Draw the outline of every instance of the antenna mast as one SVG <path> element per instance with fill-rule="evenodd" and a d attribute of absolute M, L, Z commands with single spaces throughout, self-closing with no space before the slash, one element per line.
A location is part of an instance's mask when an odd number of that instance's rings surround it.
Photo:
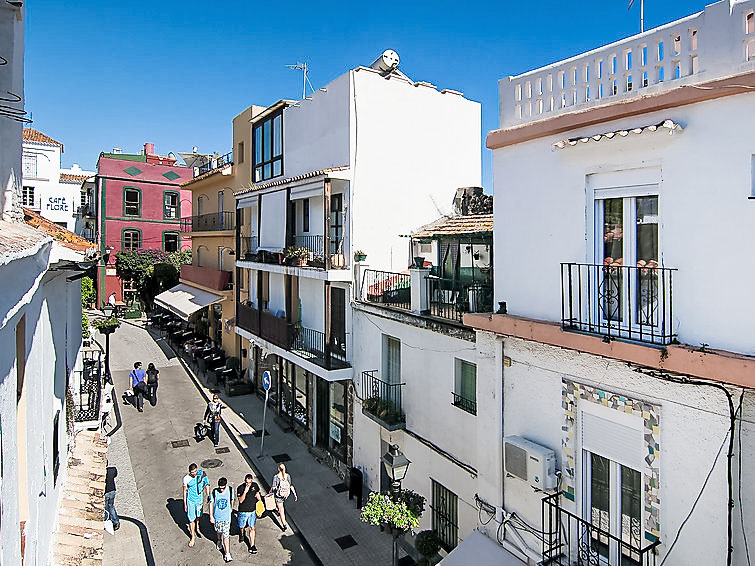
<path fill-rule="evenodd" d="M 640 0 L 640 29 L 641 33 L 644 32 L 644 0 Z M 628 7 L 628 10 L 631 9 L 633 5 L 635 0 L 630 0 Z"/>
<path fill-rule="evenodd" d="M 308 66 L 306 62 L 298 62 L 293 65 L 286 65 L 287 68 L 294 70 L 299 70 L 303 72 L 303 81 L 302 100 L 305 100 L 307 98 L 306 93 L 306 88 L 308 83 L 310 88 L 313 94 L 314 93 L 314 89 L 311 83 L 308 78 Z"/>

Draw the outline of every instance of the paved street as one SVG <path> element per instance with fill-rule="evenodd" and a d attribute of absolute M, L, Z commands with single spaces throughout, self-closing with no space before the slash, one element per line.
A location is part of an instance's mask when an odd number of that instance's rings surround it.
<path fill-rule="evenodd" d="M 198 443 L 193 438 L 193 426 L 203 418 L 205 401 L 181 365 L 168 349 L 168 356 L 139 325 L 125 321 L 111 339 L 112 359 L 111 368 L 118 396 L 122 427 L 113 434 L 108 452 L 109 463 L 118 467 L 116 508 L 122 519 L 122 528 L 113 536 L 105 535 L 104 565 L 108 566 L 133 565 L 206 565 L 223 563 L 222 555 L 214 546 L 214 532 L 206 513 L 201 522 L 201 537 L 194 548 L 188 548 L 188 534 L 182 500 L 182 480 L 190 463 L 216 459 L 221 462 L 216 469 L 204 465 L 213 487 L 220 476 L 225 476 L 234 487 L 242 481 L 245 474 L 252 471 L 243 456 L 229 440 L 227 434 L 221 435 L 221 454 L 216 454 L 211 441 L 206 439 Z M 235 561 L 269 565 L 312 565 L 318 563 L 305 548 L 299 535 L 289 531 L 284 534 L 268 516 L 257 522 L 257 546 L 260 553 L 252 557 L 236 535 L 231 537 L 231 552 Z M 146 366 L 151 361 L 160 369 L 159 401 L 155 408 L 146 403 L 144 413 L 138 413 L 134 407 L 123 404 L 119 396 L 128 386 L 128 372 L 137 358 Z M 189 441 L 187 446 L 174 448 L 171 441 Z"/>

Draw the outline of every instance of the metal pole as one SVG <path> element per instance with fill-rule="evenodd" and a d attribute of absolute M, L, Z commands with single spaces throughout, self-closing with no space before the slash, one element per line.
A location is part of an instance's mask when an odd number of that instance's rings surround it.
<path fill-rule="evenodd" d="M 109 380 L 111 377 L 109 362 L 110 354 L 110 332 L 106 332 L 106 344 L 105 367 L 105 377 Z"/>
<path fill-rule="evenodd" d="M 263 421 L 260 447 L 259 458 L 263 458 L 263 451 L 264 443 L 265 429 L 266 411 L 268 402 L 269 390 L 268 388 L 265 393 L 265 401 L 263 409 Z"/>

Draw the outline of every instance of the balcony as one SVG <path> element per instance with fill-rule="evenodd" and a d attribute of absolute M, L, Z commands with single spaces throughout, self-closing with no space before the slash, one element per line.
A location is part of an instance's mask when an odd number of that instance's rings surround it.
<path fill-rule="evenodd" d="M 241 302 L 236 304 L 236 324 L 241 328 L 255 335 L 260 335 L 259 324 L 259 311 L 251 305 Z"/>
<path fill-rule="evenodd" d="M 411 307 L 411 276 L 408 274 L 367 269 L 364 273 L 362 284 L 361 295 L 367 302 L 409 311 Z"/>
<path fill-rule="evenodd" d="M 676 269 L 660 267 L 651 262 L 642 266 L 605 265 L 566 263 L 561 263 L 562 326 L 563 330 L 573 330 L 605 336 L 607 340 L 617 338 L 662 345 L 669 344 L 677 338 L 673 330 L 673 275 Z"/>
<path fill-rule="evenodd" d="M 237 304 L 237 325 L 241 328 L 282 348 L 289 350 L 292 333 L 292 326 L 284 317 L 278 317 L 266 310 L 260 311 L 250 304 L 244 304 L 243 302 Z"/>
<path fill-rule="evenodd" d="M 241 236 L 240 239 L 239 259 L 247 261 L 257 261 L 258 237 L 256 236 Z"/>
<path fill-rule="evenodd" d="M 492 312 L 492 306 L 493 298 L 492 287 L 489 283 L 481 281 L 463 282 L 455 280 L 445 279 L 430 276 L 426 279 L 428 287 L 428 293 L 431 315 L 449 320 L 461 322 L 464 313 Z"/>
<path fill-rule="evenodd" d="M 543 538 L 542 555 L 544 564 L 563 566 L 584 565 L 619 566 L 656 566 L 657 548 L 661 543 L 657 541 L 642 547 L 641 526 L 632 524 L 631 518 L 626 524 L 622 521 L 621 534 L 617 536 L 586 520 L 560 507 L 559 502 L 560 492 L 546 496 L 542 501 L 542 518 Z"/>
<path fill-rule="evenodd" d="M 215 157 L 210 157 L 208 163 L 194 168 L 194 177 L 197 177 L 213 170 L 220 169 L 228 165 L 232 165 L 233 161 L 232 152 L 229 152 L 221 156 Z"/>
<path fill-rule="evenodd" d="M 75 391 L 74 421 L 78 423 L 93 421 L 98 421 L 100 417 L 100 407 L 102 383 L 101 380 L 101 373 L 100 352 L 90 351 L 83 352 L 83 369 L 75 372 L 76 377 L 75 381 L 78 385 L 78 391 Z"/>
<path fill-rule="evenodd" d="M 402 405 L 402 388 L 405 383 L 388 383 L 377 377 L 377 370 L 363 371 L 361 378 L 362 392 L 362 412 L 371 419 L 387 430 L 391 431 L 405 428 L 406 421 Z"/>
<path fill-rule="evenodd" d="M 475 400 L 468 399 L 452 391 L 452 405 L 473 415 L 477 415 L 477 405 Z"/>
<path fill-rule="evenodd" d="M 94 217 L 94 207 L 89 204 L 84 204 L 77 207 L 76 215 L 80 217 Z"/>
<path fill-rule="evenodd" d="M 226 230 L 231 230 L 235 229 L 235 212 L 221 212 L 211 213 L 182 218 L 180 224 L 180 228 L 182 232 L 219 231 Z"/>
<path fill-rule="evenodd" d="M 325 333 L 316 330 L 294 325 L 292 331 L 290 351 L 315 364 L 326 369 L 343 369 L 351 366 L 347 361 L 345 341 L 332 336 L 330 343 L 326 345 Z"/>
<path fill-rule="evenodd" d="M 324 237 L 321 235 L 289 235 L 287 239 L 287 246 L 302 247 L 310 251 L 311 257 L 314 259 L 324 260 Z"/>
<path fill-rule="evenodd" d="M 231 272 L 216 269 L 208 267 L 202 267 L 186 264 L 181 266 L 180 273 L 180 279 L 211 289 L 218 291 L 226 290 L 230 289 L 230 282 Z"/>
<path fill-rule="evenodd" d="M 96 243 L 96 230 L 93 228 L 84 228 L 82 231 L 81 236 L 87 240 L 93 243 Z"/>

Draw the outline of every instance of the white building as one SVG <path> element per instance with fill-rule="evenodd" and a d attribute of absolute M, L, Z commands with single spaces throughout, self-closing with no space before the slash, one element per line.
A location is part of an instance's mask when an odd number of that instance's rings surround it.
<path fill-rule="evenodd" d="M 0 285 L 3 291 L 0 301 L 0 350 L 3 354 L 0 364 L 0 508 L 0 562 L 5 565 L 47 564 L 50 560 L 61 490 L 66 478 L 66 465 L 69 436 L 67 431 L 66 392 L 70 378 L 80 366 L 81 328 L 80 285 L 76 276 L 85 256 L 55 242 L 48 234 L 25 223 L 21 200 L 21 184 L 23 100 L 23 48 L 24 8 L 3 2 L 0 6 L 0 55 L 4 63 L 0 68 L 0 90 L 20 98 L 13 110 L 0 111 L 0 203 L 3 209 L 0 224 Z"/>
<path fill-rule="evenodd" d="M 755 238 L 755 129 L 748 127 L 755 112 L 755 2 L 723 0 L 697 14 L 555 64 L 500 81 L 500 129 L 489 133 L 486 145 L 493 150 L 495 189 L 495 301 L 505 302 L 509 314 L 467 315 L 464 322 L 478 329 L 478 350 L 496 361 L 486 375 L 479 371 L 479 382 L 503 383 L 500 427 L 491 434 L 489 445 L 503 466 L 489 492 L 479 494 L 495 507 L 497 519 L 479 529 L 525 551 L 528 557 L 569 565 L 580 560 L 603 564 L 748 564 L 744 535 L 755 541 L 755 504 L 749 488 L 752 474 L 755 367 L 755 302 L 750 298 L 752 270 L 731 243 Z M 531 458 L 544 448 L 554 450 L 557 475 L 539 470 Z"/>
<path fill-rule="evenodd" d="M 82 212 L 81 207 L 88 204 L 82 195 L 82 184 L 96 173 L 82 170 L 77 163 L 70 169 L 61 169 L 61 157 L 63 150 L 63 144 L 32 128 L 23 128 L 23 180 L 22 197 L 23 205 L 39 213 L 44 217 L 64 228 L 81 234 L 86 227 L 81 222 L 77 222 Z"/>
<path fill-rule="evenodd" d="M 274 408 L 304 440 L 330 453 L 344 467 L 353 465 L 353 422 L 355 409 L 352 389 L 362 369 L 355 366 L 351 305 L 354 300 L 355 254 L 364 252 L 374 268 L 404 272 L 411 262 L 406 241 L 399 236 L 439 216 L 436 204 L 446 202 L 448 194 L 460 186 L 479 186 L 481 174 L 479 136 L 481 121 L 480 104 L 464 99 L 460 92 L 437 89 L 429 83 L 413 82 L 398 70 L 398 56 L 389 50 L 370 67 L 353 68 L 300 102 L 282 101 L 264 109 L 254 107 L 250 110 L 251 142 L 244 152 L 243 139 L 234 139 L 235 153 L 250 161 L 249 187 L 236 192 L 239 239 L 236 332 L 243 337 L 242 348 L 249 351 L 251 371 L 258 385 L 262 369 L 271 369 L 274 377 L 272 395 Z"/>

